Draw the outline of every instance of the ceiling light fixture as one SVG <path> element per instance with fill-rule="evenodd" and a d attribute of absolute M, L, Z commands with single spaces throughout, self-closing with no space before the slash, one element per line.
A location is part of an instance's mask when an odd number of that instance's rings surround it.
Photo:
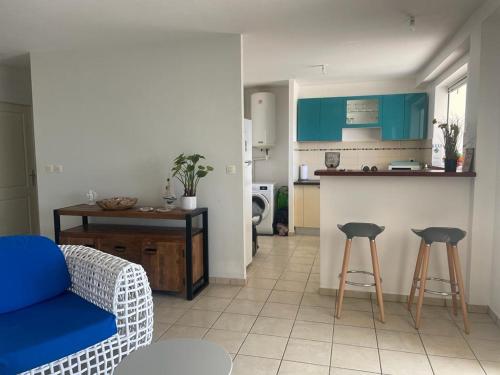
<path fill-rule="evenodd" d="M 416 21 L 415 16 L 411 15 L 410 15 L 408 19 L 408 23 L 409 29 L 413 32 L 415 32 L 416 28 Z"/>
<path fill-rule="evenodd" d="M 326 75 L 327 74 L 327 70 L 328 64 L 318 64 L 314 65 L 311 65 L 312 68 L 321 68 L 321 71 L 323 75 Z"/>

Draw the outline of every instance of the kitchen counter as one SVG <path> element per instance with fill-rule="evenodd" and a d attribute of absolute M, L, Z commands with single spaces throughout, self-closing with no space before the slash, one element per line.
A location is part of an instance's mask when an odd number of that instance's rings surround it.
<path fill-rule="evenodd" d="M 298 180 L 294 182 L 294 185 L 320 185 L 320 180 L 318 179 L 314 179 L 316 180 Z"/>
<path fill-rule="evenodd" d="M 386 176 L 394 177 L 396 176 L 401 177 L 476 177 L 476 172 L 446 172 L 441 169 L 434 169 L 410 171 L 411 170 L 381 170 L 374 172 L 365 172 L 357 170 L 331 170 L 323 169 L 321 170 L 317 170 L 313 173 L 317 176 L 353 176 L 372 177 L 381 176 L 388 177 Z"/>
<path fill-rule="evenodd" d="M 343 171 L 316 171 L 321 180 L 320 199 L 320 289 L 338 289 L 338 275 L 341 270 L 346 236 L 337 228 L 337 224 L 344 224 L 350 222 L 367 222 L 385 226 L 385 230 L 376 239 L 379 253 L 383 292 L 389 294 L 408 295 L 419 248 L 420 238 L 410 230 L 434 226 L 457 227 L 466 231 L 469 235 L 458 246 L 463 269 L 462 274 L 467 275 L 468 262 L 470 258 L 469 237 L 471 230 L 470 220 L 474 185 L 474 173 L 446 173 L 440 170 L 424 171 L 383 171 L 377 172 Z M 353 241 L 350 269 L 372 271 L 368 240 L 355 237 Z M 434 244 L 429 271 L 429 275 L 448 279 L 447 253 L 444 244 Z M 358 275 L 350 275 L 354 281 L 368 281 L 369 278 Z M 348 288 L 366 291 L 366 288 L 353 287 Z"/>

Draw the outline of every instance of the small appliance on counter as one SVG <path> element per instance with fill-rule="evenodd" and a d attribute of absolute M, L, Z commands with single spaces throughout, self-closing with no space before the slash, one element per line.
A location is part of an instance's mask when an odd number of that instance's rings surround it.
<path fill-rule="evenodd" d="M 329 169 L 335 169 L 339 166 L 340 162 L 340 152 L 325 152 L 325 166 Z"/>
<path fill-rule="evenodd" d="M 308 180 L 308 165 L 305 164 L 301 164 L 299 167 L 299 181 Z"/>
<path fill-rule="evenodd" d="M 412 171 L 421 170 L 422 168 L 421 164 L 418 162 L 413 160 L 410 160 L 406 161 L 393 161 L 389 164 L 388 169 L 391 170 L 405 170 Z"/>

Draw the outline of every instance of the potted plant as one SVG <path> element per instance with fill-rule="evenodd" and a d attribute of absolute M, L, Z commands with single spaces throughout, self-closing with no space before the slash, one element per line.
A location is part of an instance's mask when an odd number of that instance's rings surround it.
<path fill-rule="evenodd" d="M 199 165 L 199 161 L 206 158 L 201 154 L 185 155 L 183 153 L 175 158 L 173 167 L 172 168 L 172 176 L 178 179 L 182 184 L 184 188 L 184 193 L 181 199 L 181 206 L 183 209 L 190 210 L 195 209 L 197 205 L 196 193 L 198 184 L 201 178 L 205 177 L 210 171 L 213 171 L 213 167 L 206 165 Z"/>
<path fill-rule="evenodd" d="M 456 172 L 457 166 L 457 161 L 459 157 L 459 153 L 457 147 L 458 137 L 460 133 L 460 129 L 458 124 L 450 124 L 445 123 L 437 125 L 442 131 L 444 140 L 445 156 L 444 162 L 445 166 L 445 172 Z M 434 118 L 433 123 L 434 124 L 438 123 Z"/>

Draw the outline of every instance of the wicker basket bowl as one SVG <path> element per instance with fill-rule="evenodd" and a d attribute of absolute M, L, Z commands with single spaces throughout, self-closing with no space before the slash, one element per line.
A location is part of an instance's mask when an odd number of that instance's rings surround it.
<path fill-rule="evenodd" d="M 113 198 L 104 199 L 96 201 L 97 205 L 104 210 L 124 210 L 132 208 L 136 204 L 138 200 L 137 198 L 125 197 L 111 197 Z"/>

